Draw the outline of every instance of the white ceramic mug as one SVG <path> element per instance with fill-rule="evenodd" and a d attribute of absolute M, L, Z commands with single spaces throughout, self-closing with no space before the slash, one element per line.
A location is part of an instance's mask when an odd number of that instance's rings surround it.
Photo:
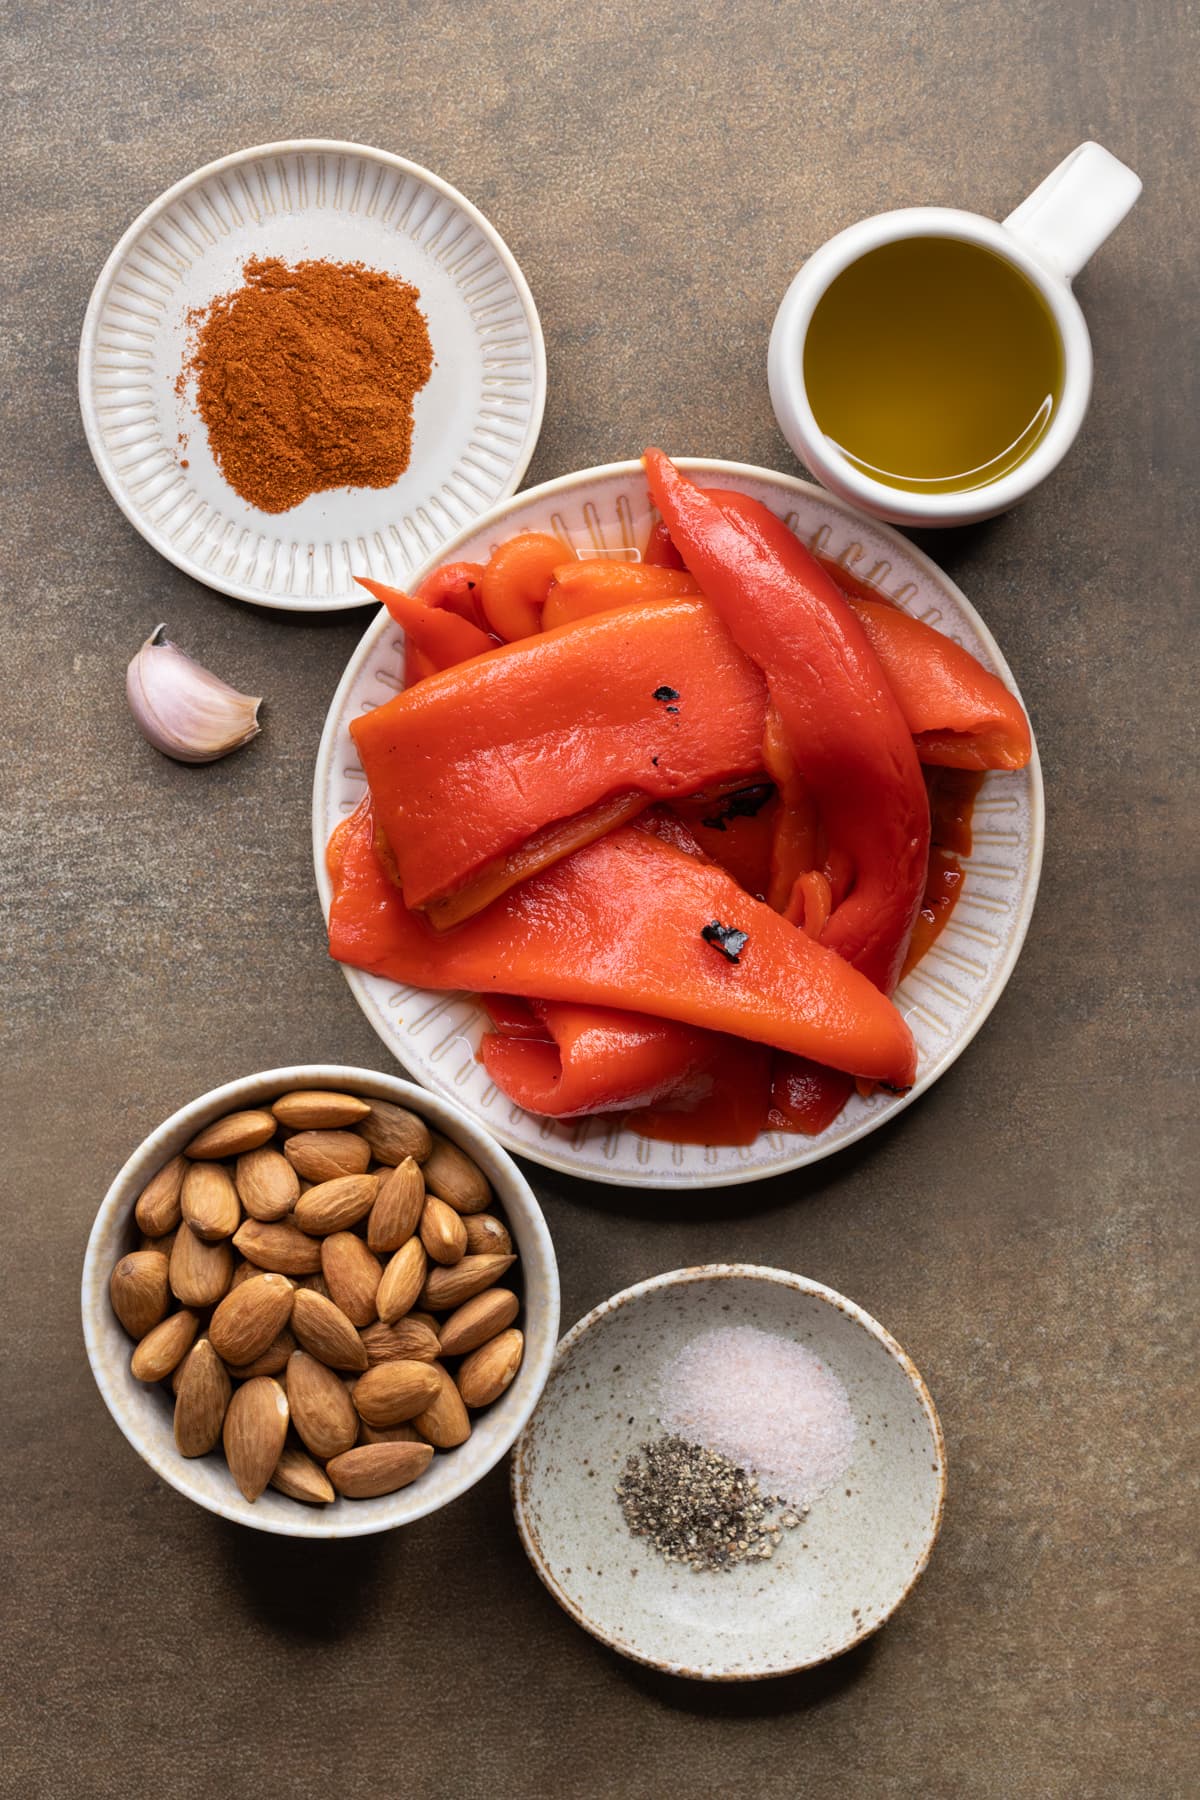
<path fill-rule="evenodd" d="M 1120 222 L 1142 192 L 1139 177 L 1102 147 L 1090 141 L 1076 148 L 1001 225 L 980 215 L 949 208 L 909 208 L 878 215 L 843 230 L 814 253 L 793 280 L 778 311 L 770 340 L 768 370 L 771 398 L 780 427 L 794 451 L 825 486 L 873 516 L 909 526 L 943 526 L 969 523 L 1003 512 L 1037 486 L 1058 464 L 1078 434 L 1090 399 L 1093 363 L 1088 330 L 1069 283 Z M 1060 402 L 1042 438 L 1025 460 L 987 485 L 968 491 L 916 493 L 876 481 L 844 457 L 819 426 L 807 396 L 803 368 L 805 338 L 817 304 L 837 276 L 866 253 L 902 239 L 932 236 L 952 237 L 996 252 L 1023 273 L 1041 293 L 1056 323 L 1063 351 L 1063 386 Z"/>

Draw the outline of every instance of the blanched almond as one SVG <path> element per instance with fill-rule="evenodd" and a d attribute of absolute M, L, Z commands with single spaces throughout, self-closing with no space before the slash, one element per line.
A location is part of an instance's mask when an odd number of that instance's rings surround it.
<path fill-rule="evenodd" d="M 368 1368 L 368 1350 L 349 1318 L 331 1300 L 305 1289 L 296 1292 L 292 1312 L 292 1327 L 301 1346 L 320 1361 L 335 1369 L 359 1371 Z"/>
<path fill-rule="evenodd" d="M 289 1360 L 286 1381 L 293 1425 L 308 1449 L 322 1461 L 351 1447 L 357 1439 L 358 1417 L 350 1393 L 337 1374 L 306 1352 L 298 1349 Z"/>
<path fill-rule="evenodd" d="M 393 1324 L 378 1322 L 363 1329 L 359 1338 L 370 1366 L 391 1360 L 433 1361 L 441 1354 L 442 1348 L 437 1331 L 426 1324 L 409 1316 L 400 1318 Z"/>
<path fill-rule="evenodd" d="M 297 1348 L 296 1340 L 290 1328 L 285 1327 L 258 1356 L 245 1365 L 229 1365 L 229 1373 L 234 1380 L 245 1380 L 261 1375 L 276 1375 L 284 1371 L 291 1356 Z"/>
<path fill-rule="evenodd" d="M 172 1373 L 190 1349 L 199 1325 L 199 1319 L 194 1312 L 184 1309 L 170 1314 L 144 1336 L 134 1350 L 131 1362 L 131 1372 L 138 1381 L 151 1383 L 163 1380 Z"/>
<path fill-rule="evenodd" d="M 353 1387 L 353 1402 L 358 1412 L 367 1423 L 377 1426 L 390 1426 L 412 1419 L 432 1402 L 440 1389 L 440 1378 L 431 1364 L 415 1361 L 390 1360 L 368 1370 Z"/>
<path fill-rule="evenodd" d="M 326 1466 L 327 1475 L 339 1493 L 351 1499 L 377 1497 L 410 1485 L 428 1466 L 433 1453 L 428 1444 L 392 1442 L 362 1445 L 333 1458 Z"/>
<path fill-rule="evenodd" d="M 183 1155 L 177 1155 L 162 1167 L 145 1186 L 136 1203 L 135 1218 L 140 1230 L 150 1237 L 161 1237 L 174 1230 L 180 1219 L 180 1193 L 187 1162 Z"/>
<path fill-rule="evenodd" d="M 271 1112 L 255 1109 L 227 1115 L 206 1127 L 185 1147 L 184 1155 L 190 1159 L 213 1160 L 240 1155 L 267 1142 L 275 1134 L 276 1122 Z"/>
<path fill-rule="evenodd" d="M 263 1222 L 277 1221 L 285 1218 L 300 1195 L 299 1179 L 291 1165 L 279 1151 L 269 1146 L 263 1146 L 239 1155 L 236 1166 L 235 1183 L 242 1205 L 250 1217 Z"/>
<path fill-rule="evenodd" d="M 322 1183 L 345 1175 L 362 1174 L 367 1170 L 371 1157 L 370 1147 L 364 1138 L 351 1131 L 314 1131 L 298 1132 L 286 1140 L 283 1154 L 299 1175 L 315 1183 Z"/>
<path fill-rule="evenodd" d="M 489 1405 L 505 1391 L 515 1377 L 523 1356 L 524 1338 L 520 1330 L 510 1329 L 502 1332 L 466 1357 L 457 1372 L 457 1386 L 465 1404 L 473 1410 Z"/>
<path fill-rule="evenodd" d="M 292 1276 L 316 1272 L 321 1266 L 321 1243 L 303 1233 L 289 1221 L 265 1222 L 249 1219 L 243 1222 L 233 1238 L 234 1245 L 248 1261 L 263 1269 Z"/>
<path fill-rule="evenodd" d="M 270 1377 L 255 1377 L 234 1391 L 225 1414 L 222 1430 L 222 1439 L 227 1463 L 236 1483 L 247 1500 L 255 1501 L 266 1487 L 283 1451 L 289 1416 L 288 1400 L 281 1385 Z"/>
<path fill-rule="evenodd" d="M 280 1273 L 262 1273 L 241 1284 L 223 1298 L 212 1315 L 209 1326 L 209 1336 L 218 1354 L 229 1366 L 250 1364 L 268 1347 L 288 1323 L 292 1310 L 294 1291 L 290 1282 Z"/>
<path fill-rule="evenodd" d="M 212 1161 L 193 1161 L 185 1172 L 181 1192 L 181 1215 L 197 1236 L 208 1242 L 232 1237 L 241 1221 L 241 1204 L 231 1176 L 221 1163 Z"/>
<path fill-rule="evenodd" d="M 466 1251 L 466 1232 L 459 1215 L 448 1205 L 431 1194 L 426 1200 L 422 1213 L 419 1229 L 421 1241 L 430 1259 L 441 1265 L 452 1265 L 460 1261 Z"/>
<path fill-rule="evenodd" d="M 458 1146 L 436 1133 L 431 1133 L 432 1149 L 422 1166 L 423 1181 L 430 1192 L 461 1213 L 477 1213 L 485 1210 L 491 1202 L 492 1194 L 486 1178 L 474 1162 Z"/>
<path fill-rule="evenodd" d="M 518 1296 L 509 1289 L 492 1288 L 477 1295 L 455 1310 L 443 1323 L 439 1334 L 441 1351 L 448 1356 L 464 1355 L 476 1349 L 508 1327 L 517 1316 L 519 1305 Z"/>
<path fill-rule="evenodd" d="M 206 1242 L 197 1236 L 184 1220 L 177 1230 L 169 1262 L 169 1278 L 172 1291 L 185 1306 L 201 1308 L 214 1305 L 223 1297 L 232 1282 L 234 1263 L 229 1241 Z"/>
<path fill-rule="evenodd" d="M 398 1249 L 387 1262 L 377 1293 L 376 1302 L 380 1319 L 387 1324 L 394 1323 L 410 1310 L 416 1301 L 426 1277 L 427 1257 L 419 1238 L 413 1237 Z"/>
<path fill-rule="evenodd" d="M 382 1275 L 380 1263 L 360 1237 L 346 1231 L 326 1236 L 321 1242 L 321 1267 L 330 1298 L 356 1327 L 369 1325 L 377 1317 L 376 1298 Z"/>
<path fill-rule="evenodd" d="M 158 1250 L 129 1252 L 114 1265 L 109 1284 L 110 1299 L 117 1317 L 130 1335 L 139 1341 L 165 1316 L 169 1302 L 168 1280 L 169 1260 Z"/>
<path fill-rule="evenodd" d="M 287 1497 L 312 1504 L 329 1504 L 335 1500 L 335 1491 L 320 1465 L 303 1451 L 294 1447 L 285 1447 L 271 1476 L 270 1485 Z"/>
<path fill-rule="evenodd" d="M 271 1110 L 281 1125 L 295 1130 L 318 1129 L 336 1129 L 354 1125 L 370 1113 L 370 1104 L 357 1096 L 336 1091 L 316 1089 L 292 1091 L 272 1103 Z"/>
<path fill-rule="evenodd" d="M 463 1221 L 467 1236 L 467 1253 L 480 1254 L 492 1253 L 509 1254 L 513 1248 L 511 1237 L 502 1220 L 488 1212 L 464 1216 Z"/>
<path fill-rule="evenodd" d="M 388 1165 L 398 1165 L 410 1156 L 420 1163 L 431 1152 L 432 1140 L 428 1127 L 417 1115 L 406 1109 L 386 1101 L 372 1100 L 368 1115 L 357 1128 L 378 1161 Z"/>
<path fill-rule="evenodd" d="M 320 1236 L 350 1228 L 370 1212 L 375 1202 L 379 1184 L 377 1176 L 370 1174 L 357 1174 L 338 1177 L 312 1186 L 296 1201 L 293 1211 L 294 1222 L 303 1231 Z"/>
<path fill-rule="evenodd" d="M 471 1431 L 471 1424 L 462 1398 L 453 1379 L 440 1363 L 432 1366 L 438 1377 L 438 1393 L 424 1411 L 413 1418 L 412 1423 L 422 1436 L 438 1449 L 451 1449 L 466 1441 Z"/>
<path fill-rule="evenodd" d="M 387 1171 L 380 1179 L 376 1198 L 368 1219 L 367 1242 L 372 1251 L 384 1253 L 396 1250 L 410 1238 L 418 1227 L 425 1202 L 426 1194 L 420 1168 L 412 1157 L 407 1157 L 395 1167 Z"/>
<path fill-rule="evenodd" d="M 465 1257 L 451 1267 L 429 1269 L 419 1297 L 419 1305 L 435 1313 L 453 1310 L 465 1301 L 495 1283 L 516 1260 L 514 1256 L 485 1254 Z"/>
<path fill-rule="evenodd" d="M 206 1336 L 195 1344 L 182 1365 L 177 1388 L 174 1421 L 175 1442 L 180 1454 L 187 1458 L 208 1454 L 219 1440 L 232 1389 L 228 1373 Z"/>

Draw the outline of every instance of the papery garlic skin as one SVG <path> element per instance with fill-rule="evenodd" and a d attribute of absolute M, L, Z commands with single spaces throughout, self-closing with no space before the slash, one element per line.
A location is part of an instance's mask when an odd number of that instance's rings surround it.
<path fill-rule="evenodd" d="M 261 730 L 256 718 L 262 699 L 244 695 L 224 683 L 163 637 L 166 625 L 159 625 L 128 664 L 126 686 L 129 705 L 141 732 L 152 746 L 177 761 L 198 764 L 217 760 L 248 741 Z"/>

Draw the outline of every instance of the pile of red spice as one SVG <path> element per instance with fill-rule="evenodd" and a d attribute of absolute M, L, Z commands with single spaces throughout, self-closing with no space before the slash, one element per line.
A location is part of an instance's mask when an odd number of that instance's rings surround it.
<path fill-rule="evenodd" d="M 197 406 L 222 475 L 244 500 L 268 514 L 286 511 L 314 493 L 337 487 L 388 487 L 407 469 L 411 457 L 414 397 L 429 380 L 434 354 L 416 287 L 361 264 L 253 258 L 243 266 L 244 285 L 188 315 L 194 341 L 177 388 L 182 394 L 189 378 L 195 378 Z"/>

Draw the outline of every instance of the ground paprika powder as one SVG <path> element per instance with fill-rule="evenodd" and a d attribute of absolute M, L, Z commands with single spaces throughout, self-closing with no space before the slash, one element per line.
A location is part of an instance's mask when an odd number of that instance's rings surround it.
<path fill-rule="evenodd" d="M 189 315 L 194 338 L 179 390 L 194 377 L 197 406 L 222 475 L 243 499 L 268 514 L 286 511 L 316 492 L 338 487 L 388 487 L 408 468 L 412 445 L 414 395 L 427 383 L 434 363 L 432 346 L 416 288 L 394 276 L 356 264 L 309 260 L 288 264 L 278 258 L 252 258 L 243 267 L 244 284 Z"/>

